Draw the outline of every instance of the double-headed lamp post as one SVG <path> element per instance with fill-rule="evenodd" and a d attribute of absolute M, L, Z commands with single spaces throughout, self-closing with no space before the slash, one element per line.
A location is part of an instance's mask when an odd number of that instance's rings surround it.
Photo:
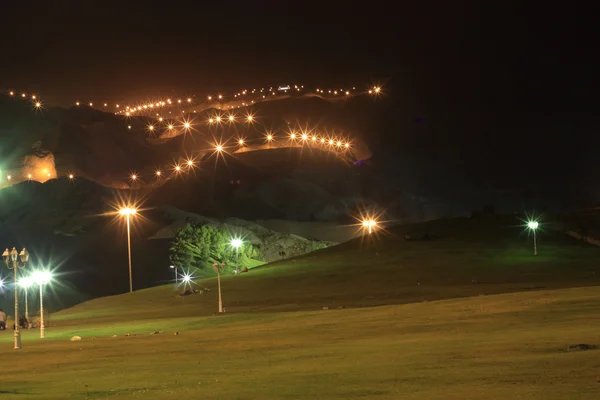
<path fill-rule="evenodd" d="M 537 249 L 536 230 L 538 229 L 539 225 L 540 224 L 536 221 L 529 221 L 527 224 L 528 229 L 529 229 L 533 232 L 534 250 L 534 255 L 538 255 Z"/>
<path fill-rule="evenodd" d="M 25 297 L 25 319 L 27 320 L 28 326 L 27 325 L 28 329 L 30 325 L 30 322 L 28 310 L 28 292 L 29 288 L 34 284 L 33 279 L 30 277 L 24 277 L 19 280 L 19 286 L 24 289 Z"/>
<path fill-rule="evenodd" d="M 371 219 L 366 219 L 368 220 L 363 220 L 362 224 L 363 226 L 363 228 L 368 229 L 368 233 L 371 234 L 373 229 L 377 224 L 377 223 L 375 220 Z"/>
<path fill-rule="evenodd" d="M 221 291 L 220 276 L 220 271 L 225 269 L 226 266 L 224 262 L 220 264 L 215 262 L 213 265 L 213 268 L 217 274 L 218 282 L 218 312 L 221 313 L 223 312 L 223 308 Z"/>
<path fill-rule="evenodd" d="M 31 278 L 34 283 L 39 285 L 40 299 L 40 338 L 44 338 L 45 336 L 44 314 L 43 305 L 43 286 L 49 283 L 52 278 L 52 274 L 48 271 L 35 271 L 31 276 Z"/>
<path fill-rule="evenodd" d="M 127 229 L 127 235 L 128 253 L 129 275 L 129 281 L 130 293 L 133 292 L 132 285 L 132 269 L 131 252 L 130 229 L 130 218 L 138 212 L 135 208 L 128 207 L 120 209 L 119 214 L 126 217 Z"/>
<path fill-rule="evenodd" d="M 242 245 L 243 244 L 242 240 L 238 238 L 235 238 L 231 240 L 231 246 L 235 248 L 236 250 L 236 270 L 235 268 L 236 273 L 239 273 L 239 249 Z"/>
<path fill-rule="evenodd" d="M 20 253 L 14 247 L 10 252 L 7 248 L 3 253 L 4 262 L 8 268 L 13 270 L 14 274 L 14 290 L 15 316 L 14 345 L 14 349 L 21 349 L 21 337 L 19 329 L 18 300 L 18 274 L 17 272 L 18 268 L 24 268 L 29 260 L 29 254 L 24 247 Z"/>

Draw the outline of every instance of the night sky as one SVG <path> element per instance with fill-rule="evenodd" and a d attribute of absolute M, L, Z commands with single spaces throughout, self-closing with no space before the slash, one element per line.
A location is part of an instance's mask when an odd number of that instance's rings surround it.
<path fill-rule="evenodd" d="M 152 3 L 119 2 L 114 5 L 66 2 L 2 6 L 0 88 L 40 92 L 47 102 L 69 104 L 76 100 L 104 102 L 133 100 L 172 93 L 181 96 L 291 82 L 327 86 L 383 84 L 387 94 L 376 117 L 372 146 L 393 160 L 390 143 L 412 152 L 420 152 L 471 175 L 472 179 L 484 184 L 489 177 L 498 187 L 515 180 L 543 184 L 596 179 L 596 175 L 579 176 L 575 171 L 595 170 L 598 125 L 595 74 L 597 68 L 594 23 L 591 10 L 574 8 L 524 7 L 517 2 L 504 2 L 498 7 L 481 6 L 478 2 L 453 2 L 442 5 L 402 2 L 396 5 L 374 2 L 306 2 L 283 6 L 280 2 Z"/>

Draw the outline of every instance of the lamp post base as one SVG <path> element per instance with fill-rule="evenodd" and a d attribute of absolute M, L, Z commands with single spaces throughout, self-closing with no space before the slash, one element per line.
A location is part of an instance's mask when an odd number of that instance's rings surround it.
<path fill-rule="evenodd" d="M 19 330 L 17 329 L 15 329 L 14 334 L 14 349 L 17 350 L 21 349 L 21 335 Z"/>

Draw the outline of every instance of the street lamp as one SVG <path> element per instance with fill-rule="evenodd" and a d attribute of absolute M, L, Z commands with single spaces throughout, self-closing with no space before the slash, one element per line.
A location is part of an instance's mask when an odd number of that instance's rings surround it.
<path fill-rule="evenodd" d="M 2 255 L 5 263 L 8 268 L 14 271 L 14 290 L 15 316 L 14 345 L 14 349 L 21 349 L 21 337 L 19 329 L 18 302 L 18 276 L 17 272 L 18 268 L 24 268 L 29 260 L 29 254 L 24 247 L 20 253 L 18 253 L 15 247 L 10 252 L 7 247 Z"/>
<path fill-rule="evenodd" d="M 28 310 L 28 290 L 33 284 L 34 283 L 32 278 L 30 277 L 23 277 L 18 282 L 20 287 L 24 289 L 25 295 L 25 318 L 28 324 L 27 328 L 29 328 L 30 324 L 30 322 Z"/>
<path fill-rule="evenodd" d="M 235 267 L 236 274 L 239 273 L 239 267 L 238 269 L 239 259 L 239 249 L 242 245 L 243 244 L 242 240 L 238 238 L 235 238 L 231 240 L 231 246 L 235 248 L 236 250 L 236 269 Z"/>
<path fill-rule="evenodd" d="M 220 275 L 220 271 L 225 269 L 226 266 L 224 262 L 220 264 L 215 262 L 213 265 L 213 268 L 217 274 L 218 280 L 218 312 L 221 313 L 223 312 L 222 297 L 221 292 Z"/>
<path fill-rule="evenodd" d="M 177 285 L 178 281 L 178 270 L 176 266 L 171 265 L 170 268 L 171 269 L 173 269 L 175 274 L 175 282 Z"/>
<path fill-rule="evenodd" d="M 538 255 L 537 249 L 536 232 L 539 226 L 539 224 L 537 221 L 533 220 L 534 221 L 528 221 L 527 224 L 527 228 L 531 231 L 533 232 L 534 248 L 534 255 Z"/>
<path fill-rule="evenodd" d="M 377 224 L 377 223 L 375 220 L 371 219 L 366 219 L 368 220 L 363 220 L 362 224 L 365 229 L 368 229 L 368 233 L 371 234 L 373 229 Z"/>
<path fill-rule="evenodd" d="M 52 277 L 51 272 L 47 271 L 34 271 L 31 277 L 33 282 L 39 285 L 40 297 L 40 338 L 44 338 L 45 336 L 44 316 L 43 311 L 43 285 L 47 284 L 51 281 Z"/>
<path fill-rule="evenodd" d="M 126 217 L 127 227 L 127 236 L 128 252 L 129 274 L 129 281 L 130 293 L 134 292 L 133 291 L 132 286 L 132 270 L 131 253 L 130 230 L 130 218 L 138 212 L 135 208 L 127 207 L 120 209 L 119 213 Z"/>

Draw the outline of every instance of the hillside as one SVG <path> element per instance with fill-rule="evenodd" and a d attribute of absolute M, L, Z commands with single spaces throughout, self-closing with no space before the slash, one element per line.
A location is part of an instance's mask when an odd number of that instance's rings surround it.
<path fill-rule="evenodd" d="M 277 262 L 253 269 L 249 273 L 238 276 L 227 276 L 223 278 L 224 303 L 229 313 L 243 313 L 314 310 L 323 308 L 354 307 L 421 302 L 452 298 L 546 289 L 596 285 L 600 283 L 596 260 L 600 253 L 600 248 L 579 242 L 560 232 L 549 230 L 539 234 L 539 256 L 533 256 L 531 242 L 523 232 L 521 220 L 514 216 L 472 218 L 433 221 L 429 223 L 395 227 L 375 238 L 357 239 L 303 256 Z M 173 286 L 164 286 L 126 295 L 94 300 L 64 311 L 54 317 L 56 322 L 86 316 L 110 320 L 136 316 L 147 318 L 169 312 L 171 316 L 212 315 L 216 309 L 216 279 L 198 281 L 199 287 L 212 290 L 204 295 L 179 299 Z M 416 232 L 438 235 L 439 239 L 428 241 L 405 241 L 404 234 Z M 151 311 L 146 308 L 148 297 L 157 303 Z M 104 314 L 107 308 L 112 310 L 110 316 Z"/>
<path fill-rule="evenodd" d="M 41 399 L 99 397 L 177 399 L 184 397 L 260 399 L 298 398 L 391 399 L 504 399 L 515 396 L 556 400 L 568 398 L 595 399 L 600 395 L 595 368 L 600 337 L 594 324 L 599 287 L 572 287 L 596 285 L 598 247 L 585 245 L 549 229 L 540 234 L 540 256 L 534 257 L 516 216 L 434 221 L 426 224 L 392 228 L 376 240 L 355 240 L 305 256 L 257 268 L 244 275 L 223 277 L 224 315 L 216 315 L 216 280 L 198 280 L 198 287 L 211 289 L 203 294 L 180 297 L 173 284 L 95 300 L 47 316 L 46 339 L 40 340 L 36 329 L 23 331 L 23 350 L 12 351 L 10 332 L 0 332 L 0 356 L 15 367 L 4 372 L 2 391 L 9 400 L 27 395 Z M 440 237 L 430 241 L 404 241 L 404 233 L 431 233 Z M 69 341 L 76 334 L 81 340 Z"/>

